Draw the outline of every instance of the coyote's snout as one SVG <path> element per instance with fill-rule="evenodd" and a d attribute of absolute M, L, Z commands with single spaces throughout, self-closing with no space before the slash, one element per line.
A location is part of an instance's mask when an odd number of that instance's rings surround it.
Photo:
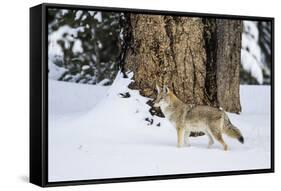
<path fill-rule="evenodd" d="M 188 146 L 189 144 L 189 136 L 191 132 L 203 132 L 209 137 L 209 141 L 208 148 L 214 143 L 213 137 L 219 142 L 223 145 L 224 150 L 228 149 L 227 145 L 224 141 L 222 135 L 223 133 L 229 136 L 238 140 L 239 142 L 244 143 L 244 139 L 241 133 L 238 128 L 233 125 L 230 121 L 227 115 L 224 111 L 217 108 L 212 107 L 208 106 L 198 106 L 190 104 L 185 104 L 174 95 L 172 91 L 170 91 L 165 85 L 162 91 L 156 85 L 158 94 L 153 106 L 160 107 L 162 111 L 165 116 L 175 127 L 177 131 L 177 146 L 182 147 L 185 141 Z"/>

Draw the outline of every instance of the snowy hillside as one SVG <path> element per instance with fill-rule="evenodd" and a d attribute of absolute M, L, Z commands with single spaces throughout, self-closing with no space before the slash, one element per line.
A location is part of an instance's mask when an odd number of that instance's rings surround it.
<path fill-rule="evenodd" d="M 244 146 L 236 140 L 225 137 L 225 141 L 229 146 L 229 151 L 224 151 L 219 143 L 215 142 L 211 149 L 207 149 L 208 140 L 206 136 L 191 138 L 191 147 L 176 148 L 176 131 L 165 118 L 154 117 L 153 122 L 145 121 L 146 117 L 150 117 L 147 104 L 145 104 L 148 99 L 140 96 L 138 92 L 126 88 L 131 79 L 123 79 L 119 74 L 112 86 L 108 87 L 61 82 L 49 80 L 49 181 L 60 181 L 124 177 L 175 174 L 254 169 L 270 168 L 270 86 L 241 86 L 241 99 L 243 111 L 241 115 L 229 114 L 231 120 L 243 133 L 245 140 Z M 125 95 L 128 91 L 130 97 L 124 98 L 120 93 Z"/>

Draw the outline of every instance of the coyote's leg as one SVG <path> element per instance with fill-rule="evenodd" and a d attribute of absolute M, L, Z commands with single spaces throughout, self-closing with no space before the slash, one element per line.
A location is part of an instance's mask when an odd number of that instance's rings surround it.
<path fill-rule="evenodd" d="M 208 146 L 209 149 L 214 143 L 214 141 L 209 131 L 208 130 L 204 133 L 208 136 L 209 139 Z"/>
<path fill-rule="evenodd" d="M 211 128 L 211 132 L 216 140 L 222 144 L 225 151 L 229 148 L 228 147 L 227 145 L 224 141 L 222 137 L 222 136 L 221 132 L 218 131 Z"/>
<path fill-rule="evenodd" d="M 184 132 L 185 134 L 184 130 L 185 132 L 184 128 L 177 128 L 177 138 L 178 142 L 177 143 L 177 147 L 182 147 L 184 142 Z"/>
<path fill-rule="evenodd" d="M 224 141 L 222 137 L 222 135 L 220 135 L 217 139 L 223 146 L 224 150 L 227 151 L 228 150 L 228 146 L 227 145 Z"/>
<path fill-rule="evenodd" d="M 192 133 L 188 130 L 185 130 L 184 139 L 184 141 L 185 145 L 190 146 L 190 140 L 189 142 L 190 133 Z"/>

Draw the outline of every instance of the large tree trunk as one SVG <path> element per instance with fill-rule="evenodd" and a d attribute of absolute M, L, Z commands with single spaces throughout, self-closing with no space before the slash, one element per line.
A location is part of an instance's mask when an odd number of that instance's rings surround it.
<path fill-rule="evenodd" d="M 148 97 L 155 98 L 156 94 L 155 88 L 156 82 L 160 86 L 167 85 L 183 102 L 201 105 L 210 105 L 216 107 L 221 107 L 227 111 L 239 113 L 241 109 L 239 95 L 239 76 L 240 54 L 242 25 L 241 21 L 237 20 L 212 19 L 208 18 L 166 16 L 135 14 L 131 14 L 127 16 L 127 24 L 125 39 L 127 46 L 126 52 L 124 56 L 124 70 L 134 72 L 134 81 L 129 87 L 140 90 L 141 94 Z"/>
<path fill-rule="evenodd" d="M 217 53 L 217 72 L 216 70 L 217 78 L 217 83 L 218 87 L 217 94 L 217 98 L 220 106 L 226 110 L 226 111 L 239 113 L 241 111 L 239 87 L 240 83 L 240 60 L 241 44 L 242 36 L 241 38 L 242 30 L 242 22 L 235 20 L 224 20 L 218 19 L 216 22 L 217 26 L 217 30 L 216 30 L 218 38 Z"/>

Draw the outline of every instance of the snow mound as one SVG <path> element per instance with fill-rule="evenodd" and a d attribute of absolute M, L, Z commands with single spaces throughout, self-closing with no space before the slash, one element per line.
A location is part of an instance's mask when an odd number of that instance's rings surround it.
<path fill-rule="evenodd" d="M 128 78 L 123 78 L 123 74 L 119 72 L 114 82 L 107 92 L 104 98 L 90 111 L 77 121 L 82 122 L 88 124 L 97 128 L 106 128 L 115 127 L 116 130 L 118 130 L 120 126 L 124 128 L 135 129 L 131 127 L 133 126 L 136 128 L 142 128 L 147 126 L 155 126 L 160 123 L 163 119 L 156 116 L 151 116 L 149 112 L 150 106 L 146 104 L 150 99 L 140 95 L 138 90 L 132 90 L 127 87 L 132 81 L 131 79 L 133 74 L 131 72 L 128 76 Z M 93 116 L 96 117 L 94 121 L 92 120 Z M 95 132 L 95 128 L 90 128 L 93 129 Z M 151 121 L 152 118 L 153 124 Z M 108 120 L 104 120 L 107 118 Z"/>

